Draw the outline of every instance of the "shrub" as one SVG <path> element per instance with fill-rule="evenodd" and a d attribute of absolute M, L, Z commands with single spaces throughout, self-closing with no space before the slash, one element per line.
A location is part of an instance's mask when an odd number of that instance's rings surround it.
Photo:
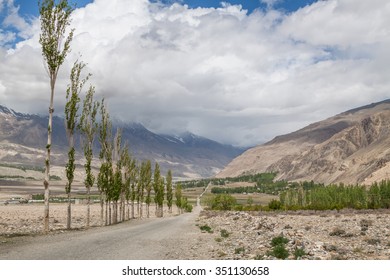
<path fill-rule="evenodd" d="M 245 248 L 243 247 L 237 247 L 239 248 L 235 248 L 235 254 L 240 254 L 245 252 Z"/>
<path fill-rule="evenodd" d="M 268 208 L 272 210 L 278 210 L 282 209 L 282 203 L 278 200 L 272 199 L 268 204 Z"/>
<path fill-rule="evenodd" d="M 203 231 L 207 231 L 205 232 L 212 233 L 213 232 L 210 226 L 206 225 L 202 225 L 201 227 L 200 225 L 200 230 Z"/>
<path fill-rule="evenodd" d="M 230 236 L 230 234 L 227 230 L 223 229 L 220 231 L 221 237 L 226 238 Z"/>
<path fill-rule="evenodd" d="M 333 231 L 328 234 L 331 236 L 342 236 L 346 234 L 345 230 L 344 230 L 340 228 L 337 228 L 333 229 Z"/>
<path fill-rule="evenodd" d="M 184 207 L 184 211 L 187 212 L 192 212 L 193 208 L 193 205 L 189 203 L 187 203 Z"/>
<path fill-rule="evenodd" d="M 306 253 L 303 248 L 295 248 L 294 252 L 293 255 L 294 253 L 294 258 L 297 259 L 299 259 L 306 255 Z"/>
<path fill-rule="evenodd" d="M 43 200 L 44 198 L 44 194 L 43 193 L 41 194 L 33 194 L 32 197 L 33 200 Z"/>
<path fill-rule="evenodd" d="M 219 194 L 215 196 L 214 196 L 210 199 L 208 203 L 212 210 L 232 210 L 236 203 L 236 199 L 232 196 L 229 194 Z"/>
<path fill-rule="evenodd" d="M 287 259 L 289 255 L 289 253 L 284 244 L 279 244 L 275 246 L 274 246 L 272 250 L 269 254 L 279 259 Z"/>
<path fill-rule="evenodd" d="M 282 236 L 277 236 L 272 239 L 271 244 L 274 247 L 280 245 L 284 245 L 288 243 L 289 241 L 288 239 Z"/>

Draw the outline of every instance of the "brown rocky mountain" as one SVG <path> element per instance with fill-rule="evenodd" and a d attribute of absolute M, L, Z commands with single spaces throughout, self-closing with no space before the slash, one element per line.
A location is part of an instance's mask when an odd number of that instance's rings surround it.
<path fill-rule="evenodd" d="M 212 177 L 221 170 L 234 158 L 243 152 L 243 149 L 221 144 L 212 140 L 192 134 L 188 132 L 178 136 L 160 135 L 150 131 L 140 124 L 134 123 L 121 124 L 123 143 L 128 143 L 133 156 L 140 160 L 149 160 L 159 163 L 164 175 L 170 168 L 173 172 L 175 177 L 186 178 Z M 6 166 L 25 165 L 39 167 L 44 167 L 45 149 L 47 141 L 47 117 L 19 113 L 0 105 L 0 176 L 32 176 L 25 174 L 16 174 Z M 54 116 L 53 123 L 53 131 L 52 160 L 53 165 L 52 174 L 65 179 L 63 166 L 67 160 L 67 141 L 64 126 L 64 119 Z M 79 152 L 79 159 L 78 164 L 82 165 L 81 157 L 83 153 Z M 95 167 L 100 163 L 96 159 Z M 76 147 L 78 142 L 76 138 Z"/>
<path fill-rule="evenodd" d="M 381 102 L 354 109 L 308 126 L 295 132 L 277 137 L 271 141 L 248 150 L 233 160 L 217 177 L 233 177 L 245 174 L 250 174 L 262 172 L 278 172 L 277 179 L 296 181 L 312 180 L 316 182 L 329 183 L 337 182 L 370 184 L 371 182 L 389 178 L 390 172 L 390 99 Z"/>

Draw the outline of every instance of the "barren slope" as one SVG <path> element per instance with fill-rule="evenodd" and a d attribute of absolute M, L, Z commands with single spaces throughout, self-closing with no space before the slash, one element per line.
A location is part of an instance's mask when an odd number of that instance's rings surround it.
<path fill-rule="evenodd" d="M 231 177 L 238 176 L 244 173 L 273 172 L 278 172 L 278 179 L 294 180 L 298 181 L 309 180 L 326 183 L 336 182 L 355 183 L 370 183 L 373 179 L 378 180 L 388 178 L 390 155 L 390 99 L 382 102 L 351 110 L 320 122 L 315 123 L 293 133 L 277 137 L 268 143 L 252 148 L 233 160 L 217 177 Z"/>

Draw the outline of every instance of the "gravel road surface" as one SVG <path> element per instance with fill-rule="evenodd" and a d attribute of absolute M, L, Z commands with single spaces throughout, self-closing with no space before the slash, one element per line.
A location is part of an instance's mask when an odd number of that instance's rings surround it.
<path fill-rule="evenodd" d="M 139 259 L 176 259 L 182 248 L 179 246 L 189 246 L 188 240 L 195 240 L 200 229 L 195 226 L 198 215 L 200 211 L 200 207 L 195 207 L 193 212 L 171 217 L 129 221 L 114 226 L 93 228 L 85 231 L 77 231 L 67 232 L 60 234 L 50 234 L 46 236 L 31 236 L 14 238 L 9 242 L 0 245 L 0 259 L 17 260 L 64 260 L 68 259 L 75 260 L 86 260 L 105 259 L 116 260 L 120 259 L 124 260 Z"/>

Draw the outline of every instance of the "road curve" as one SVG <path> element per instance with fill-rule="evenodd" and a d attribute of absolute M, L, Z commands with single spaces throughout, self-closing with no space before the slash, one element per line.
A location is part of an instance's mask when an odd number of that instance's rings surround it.
<path fill-rule="evenodd" d="M 94 228 L 84 231 L 78 231 L 68 232 L 61 234 L 51 234 L 46 236 L 26 237 L 14 239 L 4 244 L 0 244 L 0 259 L 17 260 L 117 260 L 140 260 L 163 259 L 172 258 L 171 250 L 180 242 L 185 242 L 185 240 L 191 237 L 194 231 L 199 231 L 195 225 L 195 221 L 200 211 L 200 207 L 197 205 L 192 213 L 186 213 L 179 216 L 128 221 L 117 225 L 99 228 Z"/>

